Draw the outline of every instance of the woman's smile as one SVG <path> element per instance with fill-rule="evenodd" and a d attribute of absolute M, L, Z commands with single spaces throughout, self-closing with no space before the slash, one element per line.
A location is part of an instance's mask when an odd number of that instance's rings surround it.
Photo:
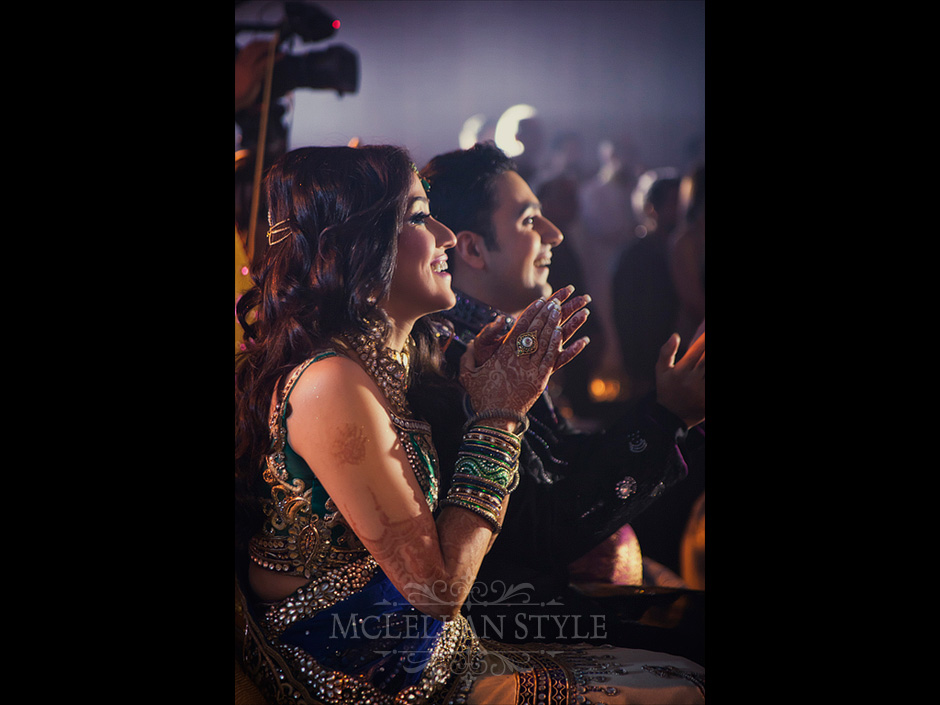
<path fill-rule="evenodd" d="M 431 268 L 434 273 L 450 280 L 451 274 L 447 271 L 448 267 L 448 259 L 446 255 L 434 260 L 431 265 Z"/>

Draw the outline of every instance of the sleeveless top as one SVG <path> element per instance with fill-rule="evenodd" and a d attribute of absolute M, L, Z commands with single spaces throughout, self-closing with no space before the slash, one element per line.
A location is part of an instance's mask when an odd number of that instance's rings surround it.
<path fill-rule="evenodd" d="M 284 672 L 270 674 L 283 682 L 288 675 L 294 698 L 304 692 L 324 702 L 420 703 L 452 694 L 460 687 L 453 664 L 479 658 L 480 644 L 464 616 L 445 622 L 420 613 L 405 600 L 353 532 L 311 469 L 287 442 L 287 420 L 290 394 L 301 375 L 315 362 L 338 355 L 330 349 L 306 361 L 291 374 L 270 415 L 269 426 L 272 442 L 263 475 L 271 494 L 264 498 L 265 522 L 249 543 L 249 555 L 255 564 L 281 574 L 312 579 L 309 583 L 279 602 L 259 605 L 260 625 L 266 642 L 280 657 L 263 659 L 269 669 L 281 662 Z M 386 409 L 432 513 L 438 506 L 438 462 L 428 423 L 402 417 Z"/>
<path fill-rule="evenodd" d="M 368 564 L 369 554 L 346 523 L 333 502 L 306 463 L 287 443 L 287 413 L 290 395 L 295 384 L 310 365 L 323 359 L 337 356 L 336 351 L 326 351 L 315 356 L 298 367 L 289 378 L 269 418 L 272 449 L 265 459 L 263 478 L 270 488 L 270 498 L 265 500 L 265 521 L 260 533 L 251 539 L 249 550 L 252 560 L 262 567 L 291 576 L 310 578 L 315 574 L 342 569 L 356 563 Z M 438 459 L 431 440 L 431 426 L 425 422 L 401 417 L 387 410 L 431 511 L 436 510 L 438 497 Z"/>

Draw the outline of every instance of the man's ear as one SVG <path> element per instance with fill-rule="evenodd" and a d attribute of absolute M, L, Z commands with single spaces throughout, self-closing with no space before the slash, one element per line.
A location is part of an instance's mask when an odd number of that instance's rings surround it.
<path fill-rule="evenodd" d="M 464 263 L 471 268 L 479 270 L 484 269 L 486 264 L 484 255 L 486 248 L 482 236 L 472 231 L 464 230 L 456 234 L 457 243 L 454 249 L 461 262 L 461 267 Z"/>

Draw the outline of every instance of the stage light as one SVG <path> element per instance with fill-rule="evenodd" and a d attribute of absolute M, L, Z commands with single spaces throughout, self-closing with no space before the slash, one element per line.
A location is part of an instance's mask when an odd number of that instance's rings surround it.
<path fill-rule="evenodd" d="M 333 28 L 338 30 L 341 26 L 341 22 L 337 19 L 332 21 L 332 26 Z"/>
<path fill-rule="evenodd" d="M 537 112 L 534 107 L 524 104 L 517 104 L 506 110 L 500 117 L 496 126 L 494 138 L 497 146 L 509 157 L 515 157 L 521 155 L 526 147 L 516 139 L 519 123 L 523 120 L 537 116 Z"/>
<path fill-rule="evenodd" d="M 485 123 L 487 117 L 483 114 L 476 114 L 467 119 L 464 123 L 458 137 L 458 144 L 461 149 L 468 149 L 474 146 L 478 140 L 481 130 Z"/>

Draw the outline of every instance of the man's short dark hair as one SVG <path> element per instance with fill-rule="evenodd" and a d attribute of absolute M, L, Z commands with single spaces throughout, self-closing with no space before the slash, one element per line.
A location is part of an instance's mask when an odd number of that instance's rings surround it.
<path fill-rule="evenodd" d="M 482 236 L 488 250 L 498 250 L 492 220 L 492 214 L 496 207 L 496 178 L 503 173 L 516 170 L 516 163 L 491 142 L 477 144 L 466 150 L 459 150 L 436 156 L 421 170 L 421 174 L 430 184 L 429 198 L 431 215 L 456 233 L 465 230 L 473 231 Z"/>

